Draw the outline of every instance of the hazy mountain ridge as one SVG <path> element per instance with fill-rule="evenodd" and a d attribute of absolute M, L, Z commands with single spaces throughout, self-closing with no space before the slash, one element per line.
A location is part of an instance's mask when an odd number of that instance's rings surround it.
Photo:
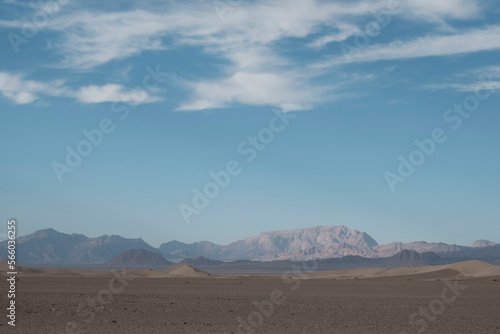
<path fill-rule="evenodd" d="M 174 260 L 178 260 L 186 258 L 196 258 L 201 256 L 212 257 L 210 256 L 218 257 L 223 246 L 218 245 L 207 241 L 196 242 L 191 244 L 187 244 L 179 241 L 174 240 L 166 243 L 161 244 L 158 250 L 165 256 L 170 259 Z"/>
<path fill-rule="evenodd" d="M 17 261 L 25 263 L 48 262 L 85 263 L 101 263 L 127 250 L 134 248 L 142 248 L 154 252 L 158 251 L 141 239 L 127 239 L 116 235 L 91 238 L 77 234 L 67 234 L 58 232 L 53 229 L 40 230 L 32 234 L 18 238 L 16 243 Z M 7 253 L 7 241 L 0 242 L 0 251 L 3 255 Z"/>
<path fill-rule="evenodd" d="M 478 240 L 471 246 L 451 245 L 443 243 L 429 243 L 422 241 L 407 243 L 396 242 L 380 245 L 366 233 L 343 226 L 316 226 L 302 229 L 263 232 L 258 235 L 246 238 L 224 246 L 205 241 L 188 244 L 177 241 L 165 242 L 157 249 L 140 239 L 128 239 L 115 235 L 90 238 L 80 234 L 70 234 L 60 233 L 52 229 L 41 230 L 29 235 L 18 238 L 17 243 L 18 261 L 25 263 L 41 263 L 45 262 L 64 263 L 102 263 L 130 249 L 143 249 L 153 253 L 158 252 L 168 261 L 179 262 L 184 259 L 196 259 L 203 264 L 209 261 L 239 261 L 243 260 L 264 261 L 278 261 L 282 260 L 301 261 L 350 257 L 375 258 L 384 258 L 393 256 L 405 250 L 414 251 L 418 253 L 433 253 L 444 259 L 486 259 L 490 261 L 500 261 L 500 244 L 485 240 Z M 0 242 L 0 258 L 4 259 L 7 252 L 7 241 Z"/>
<path fill-rule="evenodd" d="M 429 252 L 440 253 L 458 252 L 467 250 L 472 247 L 462 246 L 454 244 L 451 245 L 443 243 L 429 243 L 422 241 L 418 241 L 416 242 L 407 243 L 395 242 L 391 243 L 382 245 L 378 245 L 372 248 L 375 254 L 380 257 L 387 256 L 391 256 L 400 251 L 405 250 L 412 250 L 421 253 Z"/>

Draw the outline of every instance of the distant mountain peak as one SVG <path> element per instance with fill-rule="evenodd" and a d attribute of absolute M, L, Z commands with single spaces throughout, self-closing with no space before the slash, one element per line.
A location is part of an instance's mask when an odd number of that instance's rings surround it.
<path fill-rule="evenodd" d="M 212 243 L 201 243 L 186 244 L 178 242 L 171 242 L 160 245 L 160 250 L 167 258 L 172 259 L 195 258 L 202 255 L 207 258 L 225 261 L 243 260 L 253 260 L 268 261 L 284 259 L 300 260 L 333 257 L 339 257 L 347 255 L 356 255 L 365 256 L 372 253 L 371 247 L 379 244 L 366 233 L 351 229 L 344 225 L 338 226 L 331 226 L 319 225 L 300 229 L 267 231 L 232 243 L 223 247 Z"/>
<path fill-rule="evenodd" d="M 62 234 L 64 233 L 61 233 L 52 228 L 49 228 L 45 229 L 39 230 L 33 233 L 34 236 L 41 237 L 46 237 L 51 235 L 55 235 Z"/>
<path fill-rule="evenodd" d="M 497 243 L 487 240 L 477 240 L 477 241 L 473 243 L 471 247 L 478 248 L 484 247 L 488 247 L 497 245 Z"/>

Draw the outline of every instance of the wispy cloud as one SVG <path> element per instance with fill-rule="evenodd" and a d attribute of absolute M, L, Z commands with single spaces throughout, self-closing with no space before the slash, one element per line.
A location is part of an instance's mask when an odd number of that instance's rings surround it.
<path fill-rule="evenodd" d="M 255 2 L 241 3 L 235 11 L 227 13 L 223 21 L 217 16 L 211 3 L 176 3 L 160 10 L 139 10 L 120 12 L 102 12 L 79 10 L 58 15 L 42 28 L 59 32 L 60 36 L 54 46 L 63 57 L 62 66 L 70 68 L 85 69 L 92 68 L 116 59 L 123 59 L 147 50 L 160 50 L 168 47 L 162 37 L 173 37 L 178 43 L 202 45 L 211 50 L 221 47 L 256 44 L 265 45 L 290 37 L 304 37 L 317 32 L 320 27 L 326 28 L 324 35 L 315 40 L 310 46 L 317 47 L 333 41 L 340 42 L 360 32 L 367 20 L 365 19 L 356 24 L 356 18 L 368 17 L 380 10 L 387 9 L 388 1 L 360 1 L 331 3 L 312 0 L 275 1 L 265 0 Z M 478 1 L 460 0 L 409 0 L 400 2 L 401 15 L 409 18 L 426 21 L 451 19 L 469 19 L 477 16 L 480 9 Z M 10 21 L 2 20 L 0 26 L 21 28 L 26 24 L 22 20 Z"/>
<path fill-rule="evenodd" d="M 149 95 L 145 90 L 137 89 L 129 89 L 117 84 L 109 84 L 102 86 L 98 86 L 94 85 L 82 87 L 76 92 L 71 94 L 73 96 L 80 102 L 85 104 L 89 104 L 109 102 L 124 102 L 134 104 L 139 104 L 157 102 L 161 101 L 161 98 Z"/>
<path fill-rule="evenodd" d="M 318 38 L 308 45 L 309 47 L 316 48 L 325 46 L 329 43 L 336 42 L 341 42 L 346 40 L 351 37 L 362 33 L 362 30 L 358 27 L 354 25 L 350 24 L 339 24 L 337 28 L 339 30 L 337 31 Z"/>
<path fill-rule="evenodd" d="M 168 29 L 167 19 L 158 14 L 141 11 L 127 13 L 97 13 L 85 12 L 69 17 L 63 17 L 55 22 L 51 28 L 61 32 L 62 38 L 53 45 L 63 58 L 60 67 L 82 69 L 89 69 L 104 64 L 113 60 L 128 58 L 147 50 L 164 50 L 160 37 Z"/>
<path fill-rule="evenodd" d="M 431 21 L 442 23 L 447 19 L 470 19 L 478 17 L 481 10 L 480 1 L 468 0 L 405 0 L 401 2 L 403 15 L 415 19 Z"/>
<path fill-rule="evenodd" d="M 435 83 L 427 84 L 423 86 L 424 89 L 436 91 L 439 90 L 449 90 L 457 92 L 474 92 L 480 90 L 488 90 L 496 92 L 500 92 L 500 66 L 488 66 L 477 69 L 461 73 L 452 78 L 447 79 L 446 82 Z"/>
<path fill-rule="evenodd" d="M 370 62 L 384 60 L 405 59 L 436 56 L 446 56 L 471 53 L 483 51 L 488 51 L 500 49 L 500 26 L 490 26 L 482 29 L 476 29 L 450 35 L 437 35 L 421 37 L 410 41 L 397 41 L 385 44 L 381 44 L 370 46 L 353 52 L 349 55 L 349 59 L 342 55 L 336 56 L 334 58 L 320 64 L 319 67 L 325 67 L 342 64 L 349 62 Z"/>
<path fill-rule="evenodd" d="M 109 12 L 79 11 L 57 16 L 45 27 L 60 34 L 57 42 L 53 43 L 54 49 L 62 55 L 62 61 L 60 66 L 79 69 L 89 69 L 117 59 L 124 59 L 148 50 L 162 50 L 175 46 L 164 42 L 163 37 L 173 38 L 174 43 L 204 46 L 208 52 L 219 52 L 223 49 L 229 49 L 247 47 L 254 45 L 268 45 L 288 37 L 304 37 L 316 31 L 319 27 L 325 25 L 344 32 L 347 28 L 346 20 L 353 15 L 367 15 L 384 6 L 382 1 L 369 2 L 326 4 L 311 0 L 293 0 L 284 2 L 268 1 L 242 3 L 236 11 L 227 14 L 222 22 L 217 16 L 211 3 L 199 4 L 179 4 L 163 11 L 136 10 L 125 12 Z M 0 22 L 0 26 L 22 26 L 22 22 L 5 22 Z"/>

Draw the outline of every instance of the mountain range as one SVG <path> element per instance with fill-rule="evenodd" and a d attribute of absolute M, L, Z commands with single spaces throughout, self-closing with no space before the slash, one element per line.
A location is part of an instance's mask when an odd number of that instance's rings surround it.
<path fill-rule="evenodd" d="M 65 234 L 52 229 L 45 229 L 17 239 L 17 258 L 19 263 L 72 263 L 76 264 L 89 263 L 103 263 L 127 251 L 142 249 L 160 255 L 165 259 L 172 262 L 179 262 L 185 259 L 194 259 L 202 257 L 211 261 L 238 261 L 242 260 L 259 261 L 304 261 L 318 259 L 338 259 L 345 258 L 353 260 L 360 258 L 366 259 L 389 258 L 406 250 L 418 253 L 432 253 L 448 261 L 477 259 L 493 263 L 500 262 L 500 244 L 485 240 L 479 240 L 470 246 L 440 243 L 429 243 L 422 241 L 407 243 L 396 242 L 380 245 L 366 233 L 343 226 L 317 226 L 301 229 L 265 232 L 224 246 L 205 241 L 188 244 L 177 241 L 164 242 L 157 250 L 141 239 L 128 239 L 115 235 L 90 238 L 80 234 Z M 0 260 L 5 260 L 7 252 L 7 241 L 0 242 Z M 132 258 L 136 257 L 139 264 L 141 255 L 136 250 L 134 254 L 125 254 Z M 161 266 L 167 265 L 157 257 L 151 264 Z M 116 263 L 120 265 L 125 259 L 118 259 Z"/>
<path fill-rule="evenodd" d="M 247 260 L 265 261 L 286 260 L 300 261 L 316 259 L 341 258 L 347 256 L 358 256 L 368 258 L 380 258 L 393 256 L 404 250 L 411 250 L 420 253 L 432 252 L 446 258 L 473 256 L 477 253 L 493 255 L 497 253 L 500 259 L 500 244 L 485 240 L 478 240 L 471 246 L 463 246 L 454 244 L 438 243 L 430 243 L 423 241 L 407 243 L 396 242 L 380 245 L 370 236 L 366 233 L 351 229 L 345 226 L 316 226 L 302 229 L 266 232 L 223 246 L 205 241 L 188 244 L 177 241 L 171 241 L 160 245 L 159 250 L 166 258 L 174 262 L 186 258 L 196 258 L 200 256 L 214 260 L 226 261 Z"/>

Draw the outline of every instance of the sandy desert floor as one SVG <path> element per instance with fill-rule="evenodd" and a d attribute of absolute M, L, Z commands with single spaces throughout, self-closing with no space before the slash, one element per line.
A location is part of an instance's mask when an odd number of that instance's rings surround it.
<path fill-rule="evenodd" d="M 8 325 L 4 315 L 1 321 L 0 332 L 7 333 L 219 333 L 449 333 L 500 333 L 500 282 L 491 276 L 475 277 L 453 281 L 454 277 L 463 277 L 462 273 L 452 269 L 438 268 L 434 271 L 413 269 L 400 277 L 397 270 L 386 277 L 363 278 L 344 271 L 336 273 L 310 275 L 308 279 L 284 277 L 195 277 L 186 272 L 186 277 L 145 277 L 143 270 L 131 281 L 131 271 L 124 276 L 116 277 L 107 272 L 89 274 L 61 271 L 26 273 L 17 283 L 17 325 L 15 329 Z M 0 285 L 2 310 L 6 305 L 6 282 L 4 278 Z M 366 274 L 371 275 L 377 271 L 369 270 Z"/>

